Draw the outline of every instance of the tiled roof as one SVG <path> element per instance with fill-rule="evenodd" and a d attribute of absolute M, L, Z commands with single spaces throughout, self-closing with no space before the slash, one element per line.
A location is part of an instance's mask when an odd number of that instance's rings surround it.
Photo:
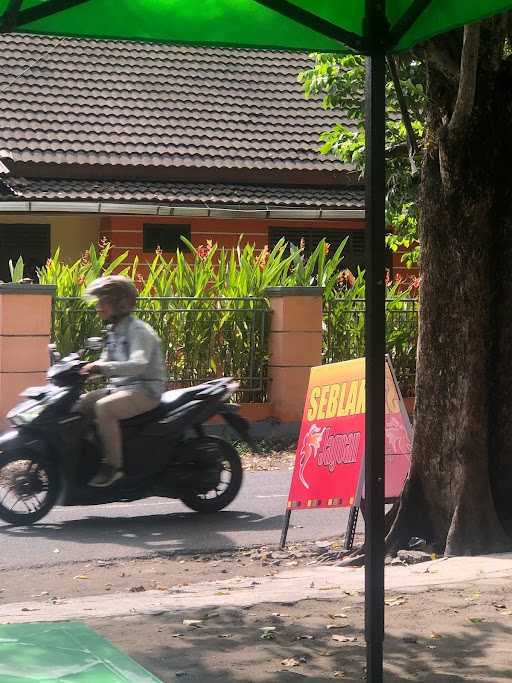
<path fill-rule="evenodd" d="M 13 193 L 9 196 L 0 197 L 0 201 L 50 201 L 145 202 L 169 205 L 190 205 L 262 208 L 273 207 L 359 210 L 364 208 L 364 190 L 357 188 L 333 187 L 325 188 L 307 187 L 216 184 L 148 182 L 70 180 L 55 180 L 12 178 L 4 178 L 3 183 Z"/>
<path fill-rule="evenodd" d="M 331 157 L 323 157 L 318 153 L 320 132 L 337 122 L 352 125 L 342 112 L 324 111 L 318 99 L 306 101 L 296 75 L 312 62 L 304 54 L 280 52 L 87 40 L 10 34 L 0 36 L 0 147 L 12 153 L 15 161 L 25 163 L 137 167 L 246 169 L 295 171 L 346 171 L 354 170 Z"/>

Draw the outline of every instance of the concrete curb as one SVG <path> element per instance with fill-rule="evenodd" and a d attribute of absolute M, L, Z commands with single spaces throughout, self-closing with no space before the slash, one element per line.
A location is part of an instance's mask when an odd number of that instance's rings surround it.
<path fill-rule="evenodd" d="M 294 602 L 305 599 L 331 599 L 339 596 L 341 591 L 364 591 L 364 568 L 345 568 L 317 565 L 300 569 L 284 571 L 274 576 L 255 579 L 240 577 L 223 581 L 200 583 L 182 587 L 176 587 L 164 592 L 152 590 L 139 593 L 117 593 L 67 599 L 52 603 L 37 601 L 0 605 L 0 623 L 25 623 L 29 622 L 160 614 L 164 612 L 178 613 L 189 610 L 231 606 L 236 607 L 248 607 L 256 604 Z M 388 591 L 404 593 L 418 592 L 436 586 L 512 579 L 512 553 L 485 556 L 446 558 L 416 565 L 386 567 L 386 587 Z"/>

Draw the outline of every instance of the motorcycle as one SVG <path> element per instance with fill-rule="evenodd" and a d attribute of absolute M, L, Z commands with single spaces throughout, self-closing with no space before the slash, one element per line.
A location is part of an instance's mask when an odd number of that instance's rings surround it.
<path fill-rule="evenodd" d="M 240 457 L 234 445 L 223 438 L 205 433 L 204 424 L 210 418 L 219 414 L 247 443 L 252 444 L 247 420 L 238 414 L 238 407 L 227 402 L 239 386 L 230 378 L 215 379 L 192 387 L 164 392 L 158 408 L 121 422 L 123 443 L 123 468 L 126 475 L 107 488 L 97 488 L 87 485 L 98 470 L 102 460 L 102 448 L 94 421 L 76 411 L 76 404 L 84 389 L 85 377 L 79 372 L 86 362 L 82 360 L 83 352 L 73 353 L 62 359 L 53 347 L 50 351 L 54 361 L 47 373 L 47 385 L 25 389 L 20 396 L 24 399 L 6 415 L 13 428 L 0 436 L 0 519 L 13 525 L 29 525 L 41 519 L 57 504 L 68 506 L 96 505 L 158 496 L 179 499 L 189 508 L 200 513 L 212 513 L 222 510 L 234 500 L 242 485 L 242 467 Z M 87 348 L 97 348 L 97 340 L 93 339 Z"/>

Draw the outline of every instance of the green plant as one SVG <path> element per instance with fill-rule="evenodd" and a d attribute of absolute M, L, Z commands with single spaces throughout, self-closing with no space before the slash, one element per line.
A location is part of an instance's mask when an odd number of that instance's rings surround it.
<path fill-rule="evenodd" d="M 325 303 L 324 314 L 324 362 L 336 362 L 364 356 L 365 350 L 364 334 L 365 330 L 365 294 L 364 273 L 360 270 L 349 286 L 343 285 L 342 290 L 338 289 Z M 393 364 L 402 393 L 406 396 L 414 394 L 417 335 L 419 305 L 417 297 L 417 282 L 405 288 L 399 277 L 394 283 L 388 280 L 386 294 L 386 348 Z"/>
<path fill-rule="evenodd" d="M 317 286 L 324 287 L 324 362 L 334 362 L 364 355 L 364 272 L 360 270 L 355 275 L 342 269 L 346 239 L 333 252 L 323 239 L 311 255 L 306 256 L 303 249 L 288 245 L 282 240 L 272 249 L 257 250 L 254 245 L 248 244 L 230 249 L 222 248 L 210 241 L 197 248 L 184 239 L 185 249 L 167 261 L 159 249 L 150 262 L 142 264 L 136 257 L 132 266 L 124 266 L 127 252 L 110 261 L 110 244 L 103 242 L 98 249 L 93 245 L 75 263 L 65 264 L 58 249 L 38 274 L 40 284 L 55 284 L 57 289 L 53 315 L 53 337 L 60 351 L 66 353 L 82 346 L 86 337 L 101 334 L 101 324 L 92 306 L 82 297 L 86 287 L 94 278 L 116 271 L 131 277 L 138 285 L 140 294 L 136 314 L 153 326 L 162 340 L 170 380 L 179 384 L 191 384 L 207 377 L 229 375 L 238 378 L 241 383 L 241 397 L 245 400 L 265 400 L 266 387 L 267 341 L 269 316 L 264 294 L 268 286 Z M 414 380 L 414 367 L 417 318 L 411 290 L 397 281 L 387 287 L 387 336 L 388 348 L 404 390 L 408 391 Z M 148 269 L 143 278 L 141 264 Z"/>
<path fill-rule="evenodd" d="M 23 259 L 20 255 L 17 260 L 15 266 L 12 260 L 9 260 L 9 269 L 11 278 L 11 282 L 15 283 L 20 282 L 24 279 L 24 263 Z"/>
<path fill-rule="evenodd" d="M 55 284 L 57 288 L 53 320 L 53 335 L 59 349 L 65 353 L 82 346 L 86 337 L 100 334 L 101 325 L 92 307 L 83 298 L 84 290 L 93 279 L 116 270 L 132 278 L 138 284 L 140 295 L 136 314 L 152 325 L 161 337 L 171 381 L 188 384 L 210 376 L 231 375 L 241 380 L 241 397 L 256 400 L 265 399 L 267 353 L 268 303 L 263 299 L 266 288 L 273 286 L 298 286 L 320 284 L 329 295 L 335 288 L 346 242 L 329 255 L 329 245 L 322 241 L 310 256 L 306 257 L 302 249 L 290 248 L 283 239 L 271 250 L 259 250 L 253 245 L 240 243 L 233 249 L 220 248 L 211 241 L 196 248 L 184 238 L 184 250 L 180 250 L 168 261 L 158 249 L 151 262 L 142 264 L 136 257 L 132 266 L 123 267 L 127 253 L 109 262 L 110 245 L 104 242 L 98 250 L 93 246 L 78 260 L 70 264 L 63 262 L 59 249 L 39 272 L 39 283 Z M 147 268 L 147 273 L 143 278 L 141 264 Z"/>

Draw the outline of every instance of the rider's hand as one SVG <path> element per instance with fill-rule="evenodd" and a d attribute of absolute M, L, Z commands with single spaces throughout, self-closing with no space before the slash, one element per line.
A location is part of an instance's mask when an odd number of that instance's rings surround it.
<path fill-rule="evenodd" d="M 100 370 L 97 364 L 97 363 L 92 362 L 94 363 L 88 363 L 81 368 L 80 370 L 80 374 L 86 376 L 92 374 L 100 374 Z"/>

